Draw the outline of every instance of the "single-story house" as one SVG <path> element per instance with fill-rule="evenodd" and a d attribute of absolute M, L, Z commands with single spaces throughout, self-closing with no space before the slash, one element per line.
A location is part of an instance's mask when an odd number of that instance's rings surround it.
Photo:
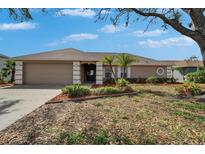
<path fill-rule="evenodd" d="M 198 67 L 203 67 L 203 62 L 198 60 L 187 60 L 179 61 L 181 60 L 175 61 L 171 61 L 167 60 L 169 61 L 160 61 L 163 62 L 165 64 L 170 65 L 174 68 L 173 71 L 173 76 L 176 80 L 178 82 L 183 82 L 185 80 L 185 76 L 189 73 L 194 72 L 196 72 Z"/>
<path fill-rule="evenodd" d="M 0 71 L 4 66 L 4 62 L 10 58 L 0 53 Z"/>
<path fill-rule="evenodd" d="M 119 53 L 88 52 L 86 52 L 71 48 L 67 48 L 69 49 L 58 50 L 27 55 L 12 58 L 16 61 L 16 69 L 15 80 L 16 84 L 63 84 L 61 85 L 76 83 L 91 83 L 102 84 L 104 79 L 112 77 L 112 73 L 108 66 L 102 64 L 101 60 L 106 56 L 111 55 L 115 55 Z M 138 61 L 127 68 L 126 74 L 127 78 L 146 78 L 153 75 L 159 78 L 166 78 L 171 77 L 171 69 L 170 65 L 165 64 L 153 59 L 133 55 Z M 115 74 L 120 78 L 123 74 L 123 69 L 119 66 L 115 65 L 114 68 Z"/>

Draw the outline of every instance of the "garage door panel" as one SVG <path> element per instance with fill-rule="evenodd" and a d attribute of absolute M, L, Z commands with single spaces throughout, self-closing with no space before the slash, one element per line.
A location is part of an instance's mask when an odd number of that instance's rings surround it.
<path fill-rule="evenodd" d="M 24 83 L 27 84 L 71 84 L 72 82 L 72 64 L 70 63 L 24 63 Z"/>

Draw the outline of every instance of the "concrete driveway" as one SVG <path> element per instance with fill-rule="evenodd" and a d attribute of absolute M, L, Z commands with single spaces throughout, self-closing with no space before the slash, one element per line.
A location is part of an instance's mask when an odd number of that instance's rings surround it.
<path fill-rule="evenodd" d="M 37 108 L 42 105 L 47 101 L 59 94 L 62 87 L 63 86 L 33 86 L 24 85 L 20 86 L 16 86 L 8 88 L 0 89 L 0 130 L 1 130 L 5 128 L 17 120 L 21 118 L 25 115 L 31 112 Z"/>

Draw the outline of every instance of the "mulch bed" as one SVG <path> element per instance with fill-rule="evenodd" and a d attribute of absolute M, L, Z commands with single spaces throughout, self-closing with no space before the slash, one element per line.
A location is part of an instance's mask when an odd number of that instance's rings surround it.
<path fill-rule="evenodd" d="M 138 93 L 136 92 L 124 92 L 122 93 L 115 94 L 103 95 L 91 95 L 79 97 L 72 98 L 74 97 L 69 97 L 68 95 L 62 94 L 62 93 L 58 95 L 49 101 L 45 103 L 47 104 L 62 103 L 72 101 L 81 101 L 95 99 L 107 97 L 115 97 L 127 95 L 133 95 Z"/>
<path fill-rule="evenodd" d="M 0 83 L 0 88 L 6 87 L 10 87 L 14 85 L 13 83 Z"/>

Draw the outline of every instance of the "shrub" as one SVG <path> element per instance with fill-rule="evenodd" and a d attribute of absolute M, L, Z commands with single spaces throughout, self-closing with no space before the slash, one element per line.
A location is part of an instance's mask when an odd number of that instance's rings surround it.
<path fill-rule="evenodd" d="M 75 85 L 70 85 L 63 88 L 62 90 L 63 94 L 68 94 L 68 96 L 73 97 L 78 97 L 85 96 L 90 94 L 90 89 L 88 87 L 82 86 L 79 84 L 73 84 Z"/>
<path fill-rule="evenodd" d="M 182 85 L 178 87 L 176 87 L 176 91 L 180 94 L 178 95 L 186 96 L 191 95 L 195 96 L 196 95 L 200 95 L 202 91 L 201 90 L 199 85 L 195 83 L 191 82 L 187 82 Z"/>
<path fill-rule="evenodd" d="M 148 83 L 157 83 L 158 81 L 157 77 L 153 76 L 151 76 L 147 78 L 146 81 Z"/>
<path fill-rule="evenodd" d="M 102 87 L 94 89 L 93 89 L 92 93 L 96 95 L 103 95 L 110 94 L 114 94 L 122 92 L 119 88 L 113 87 Z"/>
<path fill-rule="evenodd" d="M 117 82 L 117 86 L 120 87 L 126 87 L 129 83 L 130 82 L 125 79 L 121 78 L 122 79 L 118 79 Z"/>
<path fill-rule="evenodd" d="M 205 70 L 201 69 L 203 70 L 199 70 L 196 72 L 192 73 L 188 73 L 186 76 L 188 81 L 198 83 L 205 83 Z"/>
<path fill-rule="evenodd" d="M 109 137 L 107 131 L 102 129 L 94 138 L 94 140 L 93 138 L 94 144 L 100 145 L 104 145 L 109 143 Z"/>
<path fill-rule="evenodd" d="M 126 78 L 126 80 L 130 83 L 146 83 L 147 78 Z M 172 83 L 176 82 L 176 79 L 168 78 L 162 77 L 164 78 L 157 78 L 157 83 Z M 115 85 L 115 83 L 113 79 L 104 79 L 103 84 L 104 85 Z"/>

